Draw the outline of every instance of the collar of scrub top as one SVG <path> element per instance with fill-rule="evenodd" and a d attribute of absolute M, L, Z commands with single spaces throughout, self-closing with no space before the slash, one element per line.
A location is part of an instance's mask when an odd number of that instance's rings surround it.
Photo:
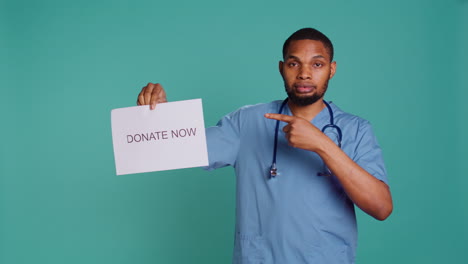
<path fill-rule="evenodd" d="M 341 149 L 342 133 L 340 127 L 334 124 L 334 116 L 333 112 L 329 103 L 324 100 L 323 100 L 328 110 L 330 118 L 330 120 L 329 124 L 325 125 L 321 130 L 324 134 L 327 129 L 335 129 L 337 132 L 338 136 L 337 140 L 338 140 L 337 144 Z M 278 176 L 277 168 L 276 164 L 277 148 L 279 125 L 280 121 L 278 120 L 276 121 L 275 134 L 273 154 L 273 159 L 272 164 L 270 168 L 270 179 L 272 179 Z M 318 172 L 317 175 L 320 176 L 330 176 L 332 175 L 329 169 L 325 168 L 326 172 Z M 278 112 L 280 114 L 282 113 L 283 109 L 286 104 L 288 100 L 288 98 L 286 98 L 282 103 Z"/>

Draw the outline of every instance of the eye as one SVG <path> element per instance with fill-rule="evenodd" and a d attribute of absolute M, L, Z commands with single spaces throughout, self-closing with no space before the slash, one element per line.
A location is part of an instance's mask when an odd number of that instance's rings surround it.
<path fill-rule="evenodd" d="M 319 68 L 323 66 L 323 64 L 319 62 L 315 63 L 314 62 L 314 67 Z"/>
<path fill-rule="evenodd" d="M 298 63 L 294 62 L 291 62 L 289 63 L 288 64 L 289 67 L 294 67 L 298 66 Z"/>

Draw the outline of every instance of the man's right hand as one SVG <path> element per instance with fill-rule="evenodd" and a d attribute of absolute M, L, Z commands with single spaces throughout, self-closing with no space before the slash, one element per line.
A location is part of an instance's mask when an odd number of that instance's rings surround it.
<path fill-rule="evenodd" d="M 151 110 L 155 109 L 156 105 L 156 104 L 161 103 L 167 102 L 166 95 L 166 94 L 162 86 L 158 83 L 154 84 L 152 83 L 148 83 L 145 87 L 144 86 L 138 96 L 137 103 L 137 105 L 150 105 Z"/>

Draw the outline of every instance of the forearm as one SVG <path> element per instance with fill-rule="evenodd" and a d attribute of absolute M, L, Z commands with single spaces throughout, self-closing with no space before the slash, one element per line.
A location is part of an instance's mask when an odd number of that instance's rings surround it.
<path fill-rule="evenodd" d="M 322 141 L 320 148 L 316 151 L 324 161 L 327 166 L 340 182 L 348 196 L 358 207 L 368 214 L 379 220 L 384 220 L 391 214 L 393 207 L 391 195 L 389 188 L 386 184 L 373 176 L 366 171 L 351 159 L 334 143 L 327 138 L 326 140 Z"/>

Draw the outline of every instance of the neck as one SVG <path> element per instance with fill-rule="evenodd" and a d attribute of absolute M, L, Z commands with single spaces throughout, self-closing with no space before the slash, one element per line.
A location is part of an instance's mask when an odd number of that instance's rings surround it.
<path fill-rule="evenodd" d="M 324 101 L 323 103 L 323 99 L 319 99 L 321 100 L 318 100 L 314 103 L 309 105 L 303 106 L 299 106 L 295 104 L 290 100 L 288 100 L 288 105 L 293 115 L 307 120 L 310 121 L 314 119 L 316 115 L 322 111 L 322 109 L 326 107 Z"/>

